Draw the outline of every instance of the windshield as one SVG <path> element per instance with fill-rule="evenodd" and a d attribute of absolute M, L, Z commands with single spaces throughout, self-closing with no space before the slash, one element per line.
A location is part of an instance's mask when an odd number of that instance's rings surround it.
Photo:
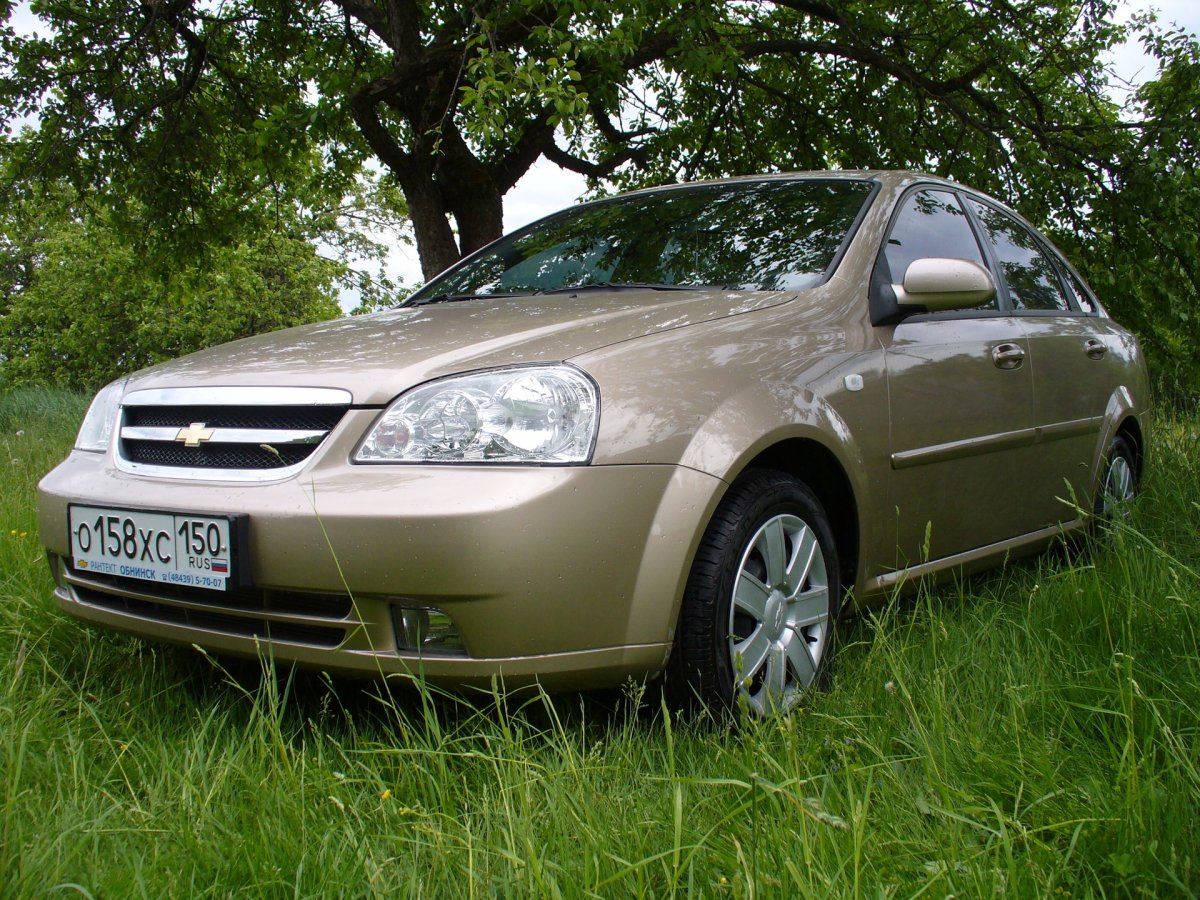
<path fill-rule="evenodd" d="M 441 275 L 412 297 L 412 303 L 437 297 L 461 298 L 560 290 L 587 286 L 710 287 L 751 290 L 795 290 L 818 284 L 830 269 L 872 187 L 869 182 L 854 180 L 798 179 L 703 185 L 621 197 L 569 209 L 517 232 Z"/>

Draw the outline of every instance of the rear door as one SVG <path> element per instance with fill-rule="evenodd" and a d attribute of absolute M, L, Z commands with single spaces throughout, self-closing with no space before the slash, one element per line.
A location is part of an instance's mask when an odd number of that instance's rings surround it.
<path fill-rule="evenodd" d="M 1092 474 L 1106 406 L 1118 378 L 1114 340 L 1083 287 L 1057 254 L 1034 231 L 1005 211 L 971 197 L 967 202 L 980 223 L 1004 278 L 1009 302 L 1028 343 L 1033 383 L 1033 416 L 1038 438 L 1039 461 L 1028 477 L 1028 502 L 1039 526 L 1072 521 L 1089 508 Z"/>

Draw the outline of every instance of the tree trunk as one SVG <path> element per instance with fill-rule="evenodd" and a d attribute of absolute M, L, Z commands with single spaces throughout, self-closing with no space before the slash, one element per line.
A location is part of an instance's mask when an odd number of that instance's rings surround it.
<path fill-rule="evenodd" d="M 436 176 L 447 206 L 454 218 L 457 228 L 461 253 L 464 257 L 499 237 L 503 229 L 503 191 L 499 184 L 496 170 L 482 161 L 470 149 L 457 127 L 450 123 L 443 129 L 441 146 L 436 158 Z"/>
<path fill-rule="evenodd" d="M 457 261 L 462 256 L 447 216 L 447 210 L 437 183 L 431 175 L 423 174 L 400 179 L 401 188 L 408 206 L 409 216 L 412 223 L 423 276 L 427 281 Z"/>
<path fill-rule="evenodd" d="M 502 232 L 503 201 L 500 190 L 490 178 L 465 179 L 456 171 L 447 171 L 443 164 L 437 176 L 424 173 L 400 178 L 401 187 L 408 205 L 423 276 L 427 281 L 466 255 L 498 238 Z M 458 234 L 457 240 L 448 218 L 452 215 Z M 451 190 L 444 187 L 447 182 L 455 186 Z"/>
<path fill-rule="evenodd" d="M 452 209 L 459 236 L 459 246 L 464 257 L 501 236 L 503 229 L 503 201 L 498 187 L 490 181 L 476 185 L 476 190 L 454 198 Z"/>

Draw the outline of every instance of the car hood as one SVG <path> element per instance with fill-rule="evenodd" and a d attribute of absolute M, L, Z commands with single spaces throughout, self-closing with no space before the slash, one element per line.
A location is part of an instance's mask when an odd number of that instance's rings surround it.
<path fill-rule="evenodd" d="M 325 322 L 252 337 L 208 349 L 141 371 L 130 379 L 129 389 L 211 386 L 315 386 L 347 389 L 359 405 L 383 405 L 407 388 L 436 377 L 496 366 L 560 361 L 597 348 L 662 331 L 778 305 L 796 296 L 785 292 L 666 291 L 625 290 L 602 293 L 557 294 L 435 304 Z"/>

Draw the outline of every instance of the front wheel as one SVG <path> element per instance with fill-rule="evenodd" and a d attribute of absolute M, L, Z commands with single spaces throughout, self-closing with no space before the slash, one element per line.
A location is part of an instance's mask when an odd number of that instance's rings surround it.
<path fill-rule="evenodd" d="M 832 655 L 840 593 L 836 547 L 827 517 L 814 493 L 799 480 L 782 472 L 758 471 L 736 481 L 722 501 L 703 536 L 685 591 L 676 640 L 667 675 L 668 696 L 679 705 L 739 709 L 743 704 L 754 714 L 764 715 L 793 706 L 806 689 L 821 681 Z"/>

